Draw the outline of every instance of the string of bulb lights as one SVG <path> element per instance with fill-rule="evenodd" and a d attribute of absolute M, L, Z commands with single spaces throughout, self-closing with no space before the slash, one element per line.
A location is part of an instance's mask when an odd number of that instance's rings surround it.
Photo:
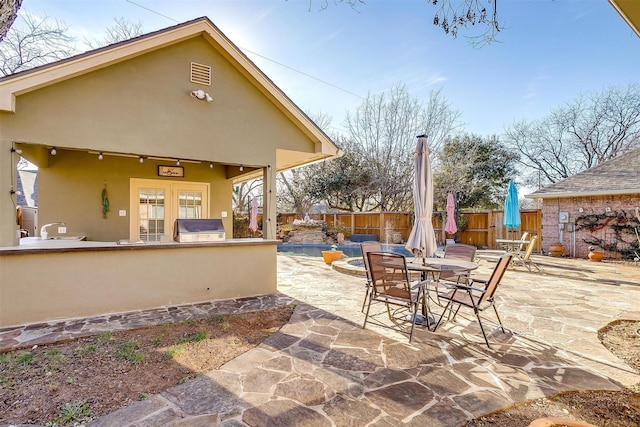
<path fill-rule="evenodd" d="M 89 154 L 96 154 L 99 161 L 103 161 L 106 156 L 138 158 L 139 163 L 144 163 L 148 159 L 160 161 L 174 161 L 176 166 L 180 166 L 184 163 L 188 163 L 199 164 L 204 162 L 196 160 L 174 159 L 161 157 L 137 155 L 132 154 L 116 153 L 111 152 L 107 153 L 101 151 L 95 152 L 89 151 Z M 56 156 L 58 154 L 58 150 L 56 146 L 52 146 L 49 150 L 49 152 L 52 156 Z M 12 147 L 11 152 L 15 154 L 21 155 L 23 150 Z M 209 161 L 209 169 L 214 169 L 215 162 Z M 238 168 L 239 172 L 244 172 L 244 165 L 242 163 Z"/>

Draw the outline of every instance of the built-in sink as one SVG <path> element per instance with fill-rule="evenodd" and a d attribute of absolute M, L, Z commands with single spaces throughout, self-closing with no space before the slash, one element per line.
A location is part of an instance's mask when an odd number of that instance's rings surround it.
<path fill-rule="evenodd" d="M 86 236 L 67 236 L 62 235 L 58 236 L 48 236 L 47 240 L 77 240 L 82 241 L 86 240 Z"/>

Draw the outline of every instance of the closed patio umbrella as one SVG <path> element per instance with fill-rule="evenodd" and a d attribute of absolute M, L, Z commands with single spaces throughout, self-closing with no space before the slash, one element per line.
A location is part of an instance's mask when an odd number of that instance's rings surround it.
<path fill-rule="evenodd" d="M 437 248 L 437 243 L 432 223 L 433 203 L 433 185 L 432 176 L 427 139 L 425 135 L 418 136 L 414 162 L 415 172 L 414 181 L 414 200 L 415 222 L 409 236 L 405 247 L 417 256 L 421 256 L 422 258 L 431 257 Z"/>
<path fill-rule="evenodd" d="M 258 228 L 257 218 L 258 212 L 258 207 L 257 198 L 253 197 L 251 201 L 250 206 L 250 221 L 249 228 L 252 232 L 256 232 Z"/>
<path fill-rule="evenodd" d="M 521 224 L 517 189 L 513 180 L 510 180 L 508 188 L 507 194 L 504 205 L 504 225 L 508 228 L 513 229 L 517 229 Z"/>
<path fill-rule="evenodd" d="M 447 212 L 447 218 L 445 226 L 445 232 L 451 234 L 455 234 L 457 231 L 457 226 L 455 216 L 455 202 L 454 197 L 452 193 L 448 193 L 447 198 L 447 204 L 446 208 Z"/>

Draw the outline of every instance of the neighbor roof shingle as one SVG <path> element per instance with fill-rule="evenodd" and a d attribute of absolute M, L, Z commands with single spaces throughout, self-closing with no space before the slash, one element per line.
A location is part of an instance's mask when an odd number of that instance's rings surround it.
<path fill-rule="evenodd" d="M 552 184 L 526 196 L 530 198 L 550 198 L 580 196 L 624 194 L 640 193 L 640 148 L 634 150 L 606 161 L 601 164 L 581 172 L 556 183 Z"/>

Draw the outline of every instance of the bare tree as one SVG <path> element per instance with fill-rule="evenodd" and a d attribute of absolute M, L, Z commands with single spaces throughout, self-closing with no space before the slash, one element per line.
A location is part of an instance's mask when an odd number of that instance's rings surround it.
<path fill-rule="evenodd" d="M 349 6 L 353 9 L 357 11 L 357 6 L 366 4 L 364 0 L 320 0 L 315 3 L 319 4 L 318 9 L 320 11 L 327 9 L 332 2 L 334 6 L 335 5 L 345 4 Z M 308 0 L 309 6 L 309 11 L 313 10 L 312 9 L 314 4 L 314 0 Z"/>
<path fill-rule="evenodd" d="M 413 156 L 417 135 L 424 134 L 428 136 L 429 146 L 432 152 L 437 152 L 446 136 L 456 128 L 461 113 L 451 108 L 450 103 L 442 96 L 441 91 L 431 91 L 427 109 L 419 100 L 411 97 L 404 85 L 396 85 L 387 93 L 367 96 L 354 114 L 347 114 L 345 124 L 349 133 L 348 138 L 361 148 L 363 160 L 368 166 L 372 181 L 377 188 L 377 195 L 371 199 L 367 210 L 407 210 L 412 208 L 412 192 Z"/>
<path fill-rule="evenodd" d="M 94 49 L 134 38 L 143 34 L 143 25 L 141 21 L 136 22 L 132 22 L 122 17 L 118 18 L 114 18 L 115 23 L 113 26 L 106 28 L 104 37 L 101 39 L 89 40 L 91 39 L 85 39 L 85 43 L 92 49 Z"/>
<path fill-rule="evenodd" d="M 18 12 L 21 6 L 22 0 L 2 0 L 0 3 L 0 43 L 4 39 L 7 33 L 13 24 L 18 15 Z"/>
<path fill-rule="evenodd" d="M 439 26 L 446 34 L 450 34 L 456 39 L 462 26 L 467 30 L 471 27 L 483 29 L 483 34 L 468 36 L 473 45 L 480 46 L 494 42 L 501 28 L 497 11 L 497 0 L 429 0 L 432 4 L 438 8 L 433 20 L 434 25 Z"/>
<path fill-rule="evenodd" d="M 232 205 L 235 212 L 239 213 L 248 212 L 248 203 L 249 197 L 255 197 L 261 194 L 261 190 L 263 182 L 262 178 L 253 180 L 245 181 L 234 185 L 234 189 L 232 197 Z"/>
<path fill-rule="evenodd" d="M 309 189 L 309 185 L 311 182 L 307 167 L 303 167 L 279 173 L 277 176 L 277 201 L 278 211 L 283 212 L 295 212 L 300 218 L 304 217 L 305 213 L 308 213 L 313 205 L 319 201 L 313 197 Z"/>
<path fill-rule="evenodd" d="M 276 196 L 277 210 L 281 212 L 294 212 L 302 218 L 311 208 L 315 204 L 321 200 L 313 195 L 311 187 L 318 178 L 316 175 L 318 165 L 316 168 L 309 166 L 294 169 L 278 173 L 276 179 Z M 322 112 L 306 112 L 316 125 L 327 134 L 331 124 L 332 117 Z"/>
<path fill-rule="evenodd" d="M 72 37 L 68 35 L 68 26 L 63 22 L 47 17 L 39 18 L 29 13 L 22 13 L 19 20 L 8 32 L 5 38 L 0 45 L 0 72 L 4 76 L 71 56 L 75 51 Z"/>
<path fill-rule="evenodd" d="M 553 111 L 547 116 L 537 121 L 522 121 L 514 123 L 506 132 L 506 143 L 520 154 L 520 162 L 528 172 L 528 182 L 542 186 L 561 180 L 634 148 L 640 147 L 640 85 L 634 83 L 624 87 L 612 87 L 597 93 L 583 94 Z"/>

